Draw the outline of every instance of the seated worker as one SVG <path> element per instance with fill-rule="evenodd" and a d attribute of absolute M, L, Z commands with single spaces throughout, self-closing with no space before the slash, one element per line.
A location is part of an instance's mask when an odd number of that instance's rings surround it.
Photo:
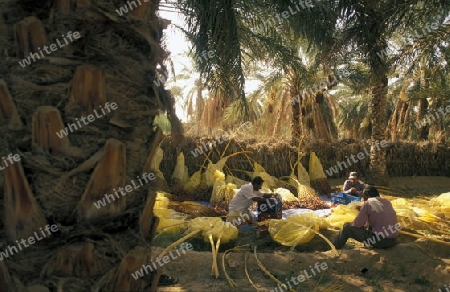
<path fill-rule="evenodd" d="M 356 172 L 351 172 L 348 179 L 344 183 L 343 189 L 343 193 L 350 194 L 350 195 L 362 197 L 365 186 L 364 182 L 361 181 L 360 178 L 359 174 Z"/>
<path fill-rule="evenodd" d="M 397 220 L 396 213 L 391 203 L 386 199 L 380 198 L 378 190 L 372 186 L 367 189 L 363 192 L 364 203 L 358 214 L 352 223 L 345 223 L 338 235 L 333 242 L 337 249 L 341 249 L 350 237 L 360 242 L 364 242 L 365 246 L 371 246 L 375 248 L 388 248 L 396 245 L 396 239 L 400 226 Z M 368 229 L 365 228 L 366 223 L 368 223 Z"/>
<path fill-rule="evenodd" d="M 232 223 L 234 225 L 240 225 L 240 223 L 247 221 L 256 222 L 257 220 L 250 211 L 249 208 L 252 205 L 253 201 L 264 201 L 271 196 L 270 194 L 264 195 L 259 191 L 261 188 L 264 181 L 260 176 L 256 176 L 256 177 L 252 179 L 251 183 L 243 185 L 241 187 L 237 193 L 229 203 L 229 212 L 227 216 L 227 221 Z"/>

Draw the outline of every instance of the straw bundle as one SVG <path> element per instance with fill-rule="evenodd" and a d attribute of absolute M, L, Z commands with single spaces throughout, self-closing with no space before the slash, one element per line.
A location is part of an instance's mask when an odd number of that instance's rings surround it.
<path fill-rule="evenodd" d="M 314 152 L 311 152 L 310 156 L 309 169 L 309 173 L 311 181 L 311 186 L 321 194 L 330 194 L 331 192 L 331 187 L 327 180 L 327 178 L 323 170 L 322 163 L 321 165 L 320 161 Z"/>

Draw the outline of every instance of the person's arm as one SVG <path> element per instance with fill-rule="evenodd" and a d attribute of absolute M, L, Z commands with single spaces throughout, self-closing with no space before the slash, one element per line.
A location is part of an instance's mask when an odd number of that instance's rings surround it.
<path fill-rule="evenodd" d="M 364 183 L 360 181 L 360 182 L 356 187 L 356 191 L 357 189 L 356 193 L 361 197 L 363 196 L 364 188 L 365 190 L 365 185 Z"/>
<path fill-rule="evenodd" d="M 366 224 L 368 222 L 369 216 L 368 218 L 369 210 L 369 206 L 367 202 L 365 202 L 362 207 L 360 211 L 354 220 L 352 224 L 352 226 L 358 227 L 359 228 L 363 228 Z"/>
<path fill-rule="evenodd" d="M 264 195 L 259 191 L 256 192 L 254 191 L 252 186 L 250 185 L 246 185 L 240 188 L 242 189 L 243 194 L 247 199 L 255 201 L 265 201 L 267 197 L 271 197 L 270 196 Z"/>
<path fill-rule="evenodd" d="M 257 202 L 265 201 L 269 198 L 273 197 L 272 196 L 272 194 L 264 194 L 264 196 L 261 192 L 261 196 L 256 196 L 251 199 L 254 201 L 259 201 Z"/>
<path fill-rule="evenodd" d="M 351 193 L 351 182 L 348 180 L 346 180 L 343 187 L 343 193 L 344 193 L 348 194 Z"/>

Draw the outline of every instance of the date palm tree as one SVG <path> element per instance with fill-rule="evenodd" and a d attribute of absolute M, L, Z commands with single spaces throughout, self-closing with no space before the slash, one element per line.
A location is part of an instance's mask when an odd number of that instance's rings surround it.
<path fill-rule="evenodd" d="M 151 163 L 163 135 L 161 129 L 153 125 L 156 114 L 165 110 L 171 122 L 173 137 L 179 142 L 182 129 L 174 111 L 174 100 L 162 84 L 153 83 L 160 76 L 167 75 L 163 64 L 168 54 L 161 48 L 162 32 L 168 23 L 157 16 L 159 1 L 135 2 L 133 9 L 122 1 L 58 0 L 51 1 L 9 0 L 0 3 L 0 153 L 18 153 L 22 159 L 0 172 L 1 224 L 1 246 L 16 245 L 17 240 L 31 238 L 48 224 L 58 226 L 59 232 L 47 237 L 44 245 L 40 242 L 0 261 L 0 291 L 18 291 L 33 290 L 27 286 L 39 284 L 67 291 L 156 291 L 159 275 L 154 271 L 150 272 L 147 279 L 133 279 L 131 273 L 150 262 L 151 252 L 146 247 L 151 244 L 159 221 L 152 211 L 156 196 L 155 185 L 146 184 L 125 195 L 110 195 L 117 189 L 129 188 L 131 181 L 151 172 Z M 60 134 L 67 122 L 66 136 Z M 125 6 L 128 12 L 116 12 Z M 22 67 L 24 60 L 28 59 L 28 65 Z"/>
<path fill-rule="evenodd" d="M 326 75 L 338 61 L 361 62 L 365 64 L 369 72 L 367 82 L 370 95 L 371 121 L 372 126 L 371 137 L 372 142 L 385 139 L 385 130 L 388 122 L 386 101 L 388 93 L 388 78 L 393 71 L 394 60 L 388 55 L 383 54 L 388 48 L 388 42 L 395 32 L 399 32 L 412 24 L 412 20 L 422 23 L 432 15 L 439 16 L 440 12 L 450 10 L 448 1 L 433 0 L 429 1 L 419 0 L 388 1 L 368 0 L 343 0 L 313 1 L 314 7 L 300 10 L 296 14 L 286 18 L 273 21 L 275 13 L 287 12 L 293 3 L 288 0 L 219 1 L 193 0 L 180 1 L 180 6 L 185 13 L 189 33 L 196 47 L 196 53 L 199 57 L 202 51 L 210 49 L 218 49 L 217 59 L 208 60 L 203 66 L 203 72 L 221 88 L 232 93 L 224 99 L 231 101 L 240 98 L 245 112 L 247 112 L 245 96 L 234 93 L 243 93 L 245 56 L 257 59 L 269 58 L 282 69 L 289 69 L 297 58 L 284 44 L 292 41 L 291 34 L 307 42 L 309 48 L 317 49 L 320 53 L 317 64 L 323 67 L 323 71 Z M 373 143 L 370 164 L 371 179 L 374 183 L 388 184 L 385 151 L 377 151 Z M 293 110 L 293 121 L 300 121 L 298 112 Z M 298 90 L 293 85 L 291 95 L 298 95 Z M 303 134 L 294 128 L 294 135 Z M 294 122 L 293 126 L 298 128 L 298 123 Z M 235 89 L 230 89 L 233 84 Z M 270 25 L 260 25 L 266 23 Z"/>

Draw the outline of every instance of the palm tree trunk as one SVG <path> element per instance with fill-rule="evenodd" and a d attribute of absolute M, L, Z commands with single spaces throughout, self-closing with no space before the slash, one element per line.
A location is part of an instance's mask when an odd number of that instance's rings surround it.
<path fill-rule="evenodd" d="M 404 139 L 409 125 L 405 124 L 408 119 L 409 108 L 409 104 L 406 102 L 404 102 L 400 112 L 399 119 L 396 131 L 397 131 L 397 135 L 400 139 Z"/>
<path fill-rule="evenodd" d="M 386 129 L 385 134 L 388 138 L 389 136 L 393 142 L 397 140 L 397 134 L 396 136 L 398 125 L 398 117 L 403 101 L 399 98 L 397 102 L 394 110 L 389 120 L 388 125 Z"/>
<path fill-rule="evenodd" d="M 289 96 L 288 92 L 286 91 L 285 90 L 282 94 L 282 100 L 281 98 L 280 108 L 278 112 L 275 124 L 273 130 L 272 136 L 276 137 L 281 134 L 281 126 L 284 119 L 285 121 L 284 117 L 288 114 L 286 112 L 288 108 L 286 105 L 287 100 L 286 100 Z"/>
<path fill-rule="evenodd" d="M 95 283 L 99 291 L 156 291 L 159 271 L 152 271 L 145 279 L 133 280 L 131 273 L 149 262 L 150 251 L 135 253 L 135 246 L 151 245 L 158 220 L 153 214 L 151 204 L 157 194 L 149 191 L 150 185 L 139 184 L 146 162 L 150 164 L 154 153 L 154 146 L 149 153 L 147 144 L 162 134 L 152 131 L 152 125 L 141 122 L 143 118 L 152 122 L 158 110 L 165 110 L 173 115 L 173 100 L 163 87 L 152 84 L 156 77 L 157 66 L 163 63 L 166 53 L 160 45 L 164 23 L 155 15 L 160 1 L 143 3 L 128 15 L 117 16 L 115 3 L 91 3 L 85 0 L 29 1 L 12 0 L 0 3 L 0 51 L 9 55 L 9 64 L 5 66 L 4 58 L 0 58 L 0 69 L 5 77 L 0 82 L 0 137 L 8 137 L 8 142 L 0 138 L 0 153 L 20 153 L 20 163 L 15 163 L 5 171 L 4 198 L 6 240 L 11 241 L 32 236 L 48 223 L 60 227 L 58 234 L 49 235 L 45 244 L 35 242 L 37 248 L 20 251 L 0 266 L 0 291 L 25 291 L 29 285 L 37 283 L 51 283 L 54 274 L 77 279 L 77 287 L 69 287 L 61 280 L 60 291 L 89 291 Z M 139 218 L 142 223 L 140 229 L 147 239 L 125 242 L 139 230 Z M 18 287 L 11 287 L 5 273 L 12 266 L 11 273 Z M 34 60 L 30 63 L 16 63 L 31 55 Z M 146 197 L 148 203 L 144 217 L 142 203 Z M 103 257 L 105 242 L 110 256 Z M 39 18 L 30 15 L 31 11 L 39 11 Z M 7 24 L 2 23 L 3 15 L 9 15 Z M 119 191 L 125 186 L 133 191 Z M 68 125 L 63 135 L 64 124 Z M 51 11 L 44 13 L 51 6 Z M 102 199 L 104 204 L 97 204 Z"/>
<path fill-rule="evenodd" d="M 196 82 L 197 90 L 196 105 L 197 109 L 196 112 L 195 121 L 198 123 L 201 119 L 205 105 L 205 104 L 202 93 L 203 87 L 200 79 L 199 78 Z"/>
<path fill-rule="evenodd" d="M 386 119 L 386 98 L 388 90 L 388 79 L 386 73 L 379 75 L 377 74 L 372 74 L 372 97 L 371 101 L 372 111 L 372 127 L 370 164 L 369 171 L 369 176 L 372 183 L 379 185 L 388 185 L 388 175 L 386 165 L 386 151 L 381 147 L 377 147 L 375 143 L 376 141 L 380 142 L 385 139 Z"/>
<path fill-rule="evenodd" d="M 428 139 L 429 131 L 429 125 L 427 124 L 423 124 L 422 121 L 423 121 L 426 110 L 428 107 L 428 101 L 425 97 L 418 100 L 418 111 L 416 120 L 416 124 L 418 127 L 418 139 L 421 140 L 426 140 Z"/>
<path fill-rule="evenodd" d="M 388 90 L 388 74 L 389 66 L 386 60 L 376 54 L 382 50 L 386 50 L 388 46 L 381 33 L 382 29 L 379 22 L 375 21 L 380 16 L 380 10 L 381 2 L 374 0 L 368 0 L 366 3 L 366 12 L 368 16 L 367 21 L 367 45 L 366 50 L 368 54 L 370 70 L 371 99 L 372 121 L 371 148 L 369 171 L 368 175 L 371 183 L 378 185 L 382 185 L 387 186 L 389 182 L 386 164 L 386 151 L 382 146 L 377 147 L 382 140 L 385 140 L 385 130 L 387 125 L 386 116 L 387 103 L 386 101 Z"/>
<path fill-rule="evenodd" d="M 290 92 L 292 112 L 291 128 L 292 136 L 293 141 L 297 141 L 298 142 L 294 144 L 297 144 L 301 137 L 303 133 L 302 130 L 303 129 L 302 122 L 301 106 L 302 102 L 302 98 L 299 94 L 298 90 L 294 87 L 296 86 L 291 86 L 290 88 Z M 296 101 L 298 97 L 298 102 L 296 102 Z"/>

